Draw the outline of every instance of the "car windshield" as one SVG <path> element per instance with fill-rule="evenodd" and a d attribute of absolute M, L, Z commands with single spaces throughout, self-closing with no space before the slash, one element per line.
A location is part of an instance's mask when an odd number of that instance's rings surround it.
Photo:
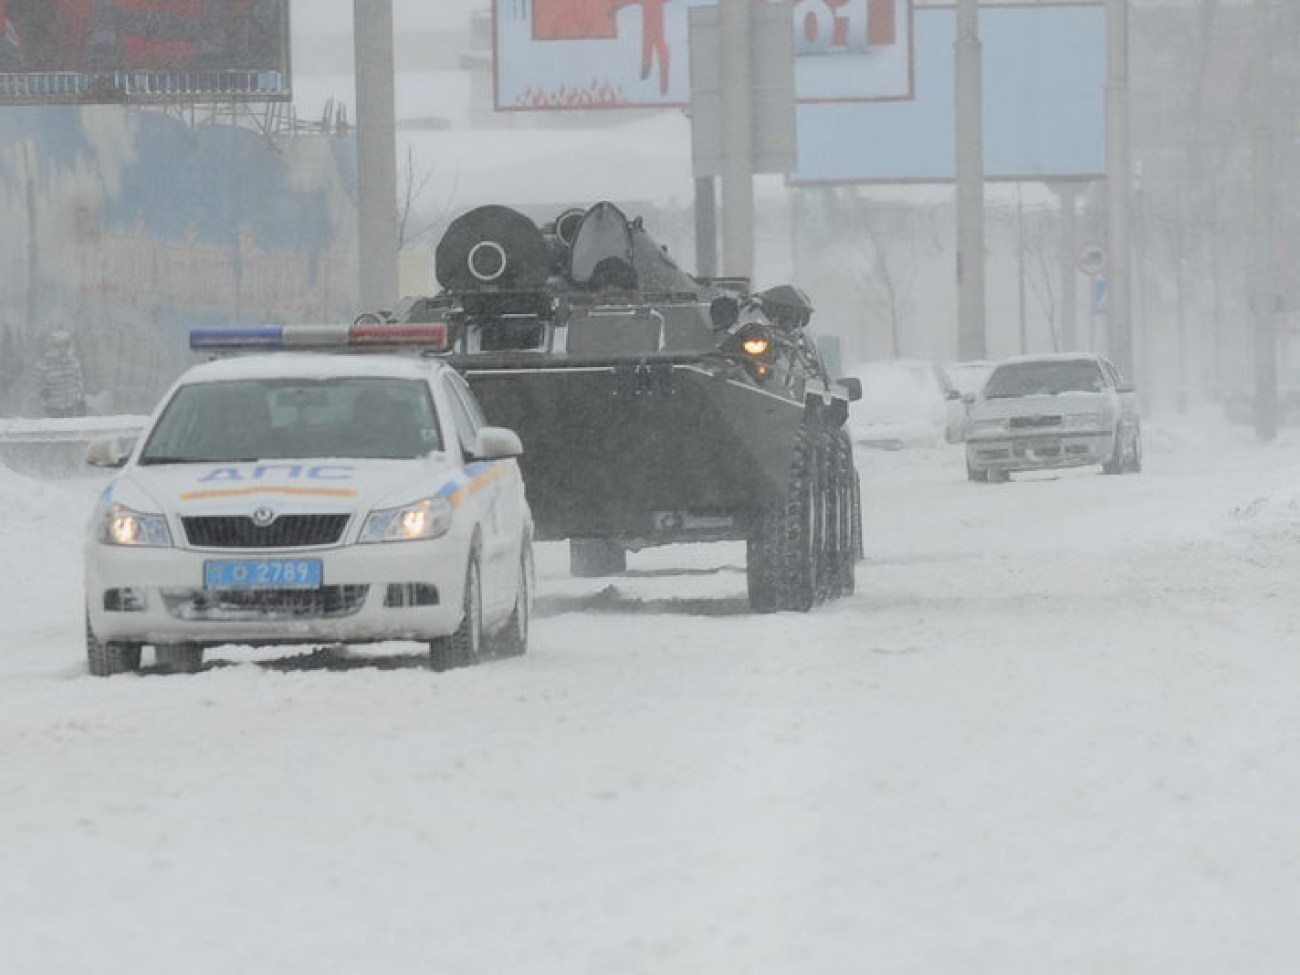
<path fill-rule="evenodd" d="M 428 385 L 418 380 L 377 377 L 340 377 L 325 379 L 251 379 L 196 383 L 180 387 L 165 407 L 141 454 L 140 464 L 220 462 L 326 457 L 410 459 L 443 448 Z"/>
<path fill-rule="evenodd" d="M 1051 395 L 1075 391 L 1096 392 L 1103 389 L 1103 377 L 1098 363 L 1088 360 L 1064 360 L 1035 362 L 1009 363 L 998 366 L 990 376 L 984 388 L 984 398 L 1002 398 L 1044 394 Z"/>

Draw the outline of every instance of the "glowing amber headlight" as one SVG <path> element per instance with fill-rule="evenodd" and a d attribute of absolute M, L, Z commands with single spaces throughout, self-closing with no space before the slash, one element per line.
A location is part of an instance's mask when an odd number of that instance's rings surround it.
<path fill-rule="evenodd" d="M 759 335 L 749 335 L 741 340 L 741 348 L 747 354 L 756 357 L 763 357 L 771 350 L 771 341 L 767 336 Z"/>

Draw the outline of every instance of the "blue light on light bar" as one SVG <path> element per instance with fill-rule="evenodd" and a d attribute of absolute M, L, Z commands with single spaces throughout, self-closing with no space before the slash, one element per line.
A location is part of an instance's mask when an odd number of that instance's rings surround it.
<path fill-rule="evenodd" d="M 280 326 L 262 326 L 242 328 L 214 328 L 190 330 L 190 346 L 191 350 L 216 349 L 263 348 L 282 348 L 284 344 L 284 328 Z"/>
<path fill-rule="evenodd" d="M 356 348 L 360 351 L 381 351 L 387 348 L 408 348 L 444 350 L 448 347 L 448 327 L 440 322 L 415 325 L 384 325 L 378 326 L 332 325 L 270 326 L 194 329 L 190 333 L 190 349 L 195 350 L 223 351 L 296 349 L 300 350 Z"/>

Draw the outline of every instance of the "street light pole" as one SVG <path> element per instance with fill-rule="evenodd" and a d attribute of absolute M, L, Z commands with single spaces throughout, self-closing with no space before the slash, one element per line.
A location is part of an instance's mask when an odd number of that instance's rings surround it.
<path fill-rule="evenodd" d="M 957 35 L 955 45 L 955 99 L 957 258 L 958 310 L 958 356 L 964 360 L 986 358 L 985 231 L 984 194 L 982 50 L 979 32 L 979 0 L 959 0 L 957 8 Z"/>
<path fill-rule="evenodd" d="M 365 311 L 391 307 L 399 295 L 398 266 L 398 228 L 396 178 L 396 138 L 392 0 L 353 0 L 357 115 L 359 279 L 360 304 Z"/>
<path fill-rule="evenodd" d="M 1130 380 L 1134 378 L 1134 364 L 1131 312 L 1130 174 L 1128 31 L 1128 0 L 1106 0 L 1108 48 L 1106 129 L 1107 133 L 1107 232 L 1109 253 L 1106 302 L 1108 325 L 1108 352 L 1122 374 Z"/>

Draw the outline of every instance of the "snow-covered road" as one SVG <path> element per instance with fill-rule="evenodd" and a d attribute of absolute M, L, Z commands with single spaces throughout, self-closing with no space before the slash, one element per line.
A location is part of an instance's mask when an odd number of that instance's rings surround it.
<path fill-rule="evenodd" d="M 967 484 L 958 450 L 860 454 L 870 557 L 857 569 L 858 594 L 805 615 L 747 613 L 741 547 L 713 546 L 636 553 L 624 578 L 571 580 L 562 547 L 541 546 L 539 615 L 529 656 L 442 675 L 425 670 L 414 646 L 346 657 L 299 656 L 272 668 L 233 648 L 198 676 L 86 677 L 81 636 L 80 533 L 99 480 L 36 481 L 0 472 L 6 559 L 0 672 L 0 970 L 17 975 L 300 973 L 803 973 L 963 975 L 1283 975 L 1300 960 L 1300 716 L 1300 441 L 1255 444 L 1247 430 L 1196 427 L 1148 424 L 1146 473 L 1112 478 L 1086 471 L 1020 477 L 1005 485 Z"/>

